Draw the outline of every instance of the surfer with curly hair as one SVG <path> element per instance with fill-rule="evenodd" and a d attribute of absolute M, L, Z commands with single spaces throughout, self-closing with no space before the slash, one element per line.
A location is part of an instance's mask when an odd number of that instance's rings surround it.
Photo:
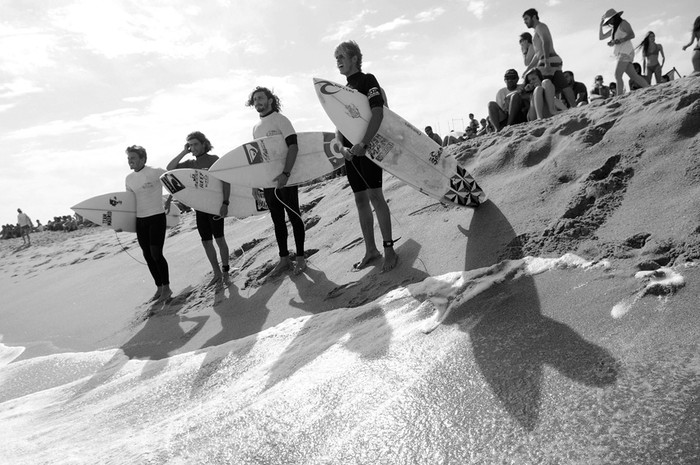
<path fill-rule="evenodd" d="M 280 113 L 281 105 L 279 97 L 266 87 L 256 87 L 249 96 L 246 105 L 252 107 L 258 112 L 260 119 L 253 129 L 253 135 L 255 139 L 277 135 L 283 136 L 288 149 L 285 164 L 282 172 L 272 180 L 277 183 L 277 188 L 264 188 L 264 196 L 271 214 L 280 257 L 280 261 L 271 272 L 271 277 L 292 268 L 295 274 L 301 274 L 306 268 L 304 245 L 305 239 L 305 227 L 299 205 L 298 186 L 286 186 L 297 158 L 298 148 L 296 131 L 288 118 Z M 296 255 L 293 263 L 287 244 L 288 232 L 285 217 L 285 212 L 292 226 L 296 249 Z"/>
<path fill-rule="evenodd" d="M 205 253 L 212 267 L 213 277 L 208 286 L 229 282 L 229 249 L 224 234 L 224 219 L 228 213 L 230 190 L 230 183 L 222 182 L 223 200 L 218 216 L 196 210 L 196 223 Z M 209 153 L 213 147 L 211 143 L 202 132 L 196 131 L 188 134 L 183 150 L 170 161 L 166 167 L 169 171 L 175 169 L 184 168 L 208 170 L 220 157 Z M 221 268 L 220 266 L 215 248 L 213 244 L 215 240 L 221 256 Z M 195 158 L 182 161 L 186 155 L 191 153 Z M 171 195 L 166 203 L 166 211 L 172 198 Z"/>

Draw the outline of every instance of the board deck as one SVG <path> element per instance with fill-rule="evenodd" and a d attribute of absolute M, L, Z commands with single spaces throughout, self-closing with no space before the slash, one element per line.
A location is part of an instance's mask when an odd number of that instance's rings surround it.
<path fill-rule="evenodd" d="M 233 185 L 262 188 L 274 188 L 278 185 L 272 180 L 283 172 L 288 148 L 284 139 L 280 134 L 250 141 L 225 154 L 209 168 L 209 172 L 216 177 Z M 324 176 L 343 166 L 344 160 L 334 133 L 328 132 L 301 132 L 296 134 L 299 151 L 287 185 L 291 186 L 301 184 Z"/>
<path fill-rule="evenodd" d="M 184 168 L 172 170 L 165 173 L 160 178 L 162 183 L 175 199 L 196 210 L 219 216 L 221 206 L 223 202 L 223 182 L 205 170 Z M 244 218 L 252 215 L 261 214 L 267 211 L 267 206 L 261 189 L 240 186 L 230 185 L 228 217 Z"/>
<path fill-rule="evenodd" d="M 121 230 L 127 232 L 136 232 L 136 200 L 135 195 L 131 192 L 123 191 L 108 193 L 89 198 L 71 207 L 72 210 L 84 218 L 100 226 L 106 226 L 116 230 Z M 172 208 L 166 217 L 168 227 L 175 227 L 179 222 L 180 211 L 176 208 Z"/>
<path fill-rule="evenodd" d="M 444 203 L 465 207 L 476 207 L 486 200 L 486 195 L 468 171 L 461 166 L 454 156 L 417 128 L 388 108 L 384 106 L 384 115 L 380 128 L 367 149 L 367 156 L 384 169 L 421 192 Z M 314 86 L 318 97 L 325 111 L 333 123 L 352 144 L 359 143 L 364 135 L 371 116 L 371 110 L 366 96 L 358 91 L 334 82 L 314 77 Z"/>

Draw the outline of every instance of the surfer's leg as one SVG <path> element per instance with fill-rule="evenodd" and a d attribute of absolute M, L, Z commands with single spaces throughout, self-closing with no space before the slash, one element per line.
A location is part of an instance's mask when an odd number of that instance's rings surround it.
<path fill-rule="evenodd" d="M 371 203 L 377 216 L 377 219 L 383 240 L 384 250 L 384 262 L 382 266 L 382 271 L 388 271 L 394 268 L 398 261 L 398 257 L 393 248 L 391 217 L 390 209 L 385 199 L 381 188 L 377 188 L 368 190 Z"/>
<path fill-rule="evenodd" d="M 266 188 L 264 191 L 265 199 L 267 203 L 273 223 L 275 235 L 278 247 L 280 257 L 285 257 L 289 255 L 289 251 L 287 247 L 288 232 L 286 223 L 284 206 L 282 204 L 278 199 L 274 188 Z"/>
<path fill-rule="evenodd" d="M 202 243 L 206 255 L 210 263 L 214 275 L 212 279 L 207 285 L 212 285 L 222 280 L 222 274 L 219 266 L 217 254 L 213 244 L 213 240 L 203 240 Z"/>
<path fill-rule="evenodd" d="M 382 257 L 375 244 L 374 227 L 374 219 L 369 194 L 369 190 L 359 192 L 355 193 L 355 200 L 361 229 L 366 248 L 365 255 L 362 260 L 354 265 L 354 268 L 359 269 L 363 268 L 376 259 Z"/>
<path fill-rule="evenodd" d="M 290 186 L 277 191 L 285 205 L 289 222 L 291 223 L 295 242 L 296 254 L 294 269 L 294 274 L 301 274 L 307 267 L 305 259 L 305 226 L 301 214 L 299 205 L 298 186 Z"/>

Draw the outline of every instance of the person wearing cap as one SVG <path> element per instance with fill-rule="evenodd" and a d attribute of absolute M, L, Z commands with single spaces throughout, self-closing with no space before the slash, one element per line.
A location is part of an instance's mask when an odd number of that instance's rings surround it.
<path fill-rule="evenodd" d="M 538 69 L 545 80 L 549 80 L 554 84 L 556 92 L 561 92 L 569 106 L 574 106 L 575 102 L 575 97 L 572 90 L 567 87 L 567 81 L 562 72 L 563 62 L 554 49 L 553 40 L 548 26 L 540 21 L 538 13 L 536 9 L 532 8 L 525 11 L 522 16 L 525 25 L 529 28 L 535 29 L 532 37 L 532 41 L 535 52 L 532 59 L 523 73 L 524 76 L 528 74 L 531 69 Z"/>
<path fill-rule="evenodd" d="M 524 102 L 520 94 L 522 86 L 518 85 L 519 77 L 517 71 L 513 69 L 508 69 L 504 76 L 504 81 L 506 86 L 497 92 L 495 101 L 489 102 L 488 109 L 489 119 L 497 132 L 506 126 L 527 121 L 523 110 Z"/>
<path fill-rule="evenodd" d="M 635 53 L 631 40 L 635 37 L 634 31 L 629 23 L 621 17 L 622 11 L 618 12 L 611 8 L 602 16 L 599 28 L 599 40 L 610 39 L 608 45 L 614 48 L 613 52 L 617 60 L 615 75 L 618 96 L 624 94 L 624 83 L 622 77 L 625 73 L 641 88 L 648 87 L 649 83 L 637 73 L 633 65 Z M 605 26 L 609 27 L 607 31 L 602 30 Z"/>
<path fill-rule="evenodd" d="M 590 93 L 590 101 L 601 101 L 611 97 L 611 91 L 609 87 L 604 84 L 604 80 L 602 75 L 596 75 L 594 82 L 594 86 Z"/>

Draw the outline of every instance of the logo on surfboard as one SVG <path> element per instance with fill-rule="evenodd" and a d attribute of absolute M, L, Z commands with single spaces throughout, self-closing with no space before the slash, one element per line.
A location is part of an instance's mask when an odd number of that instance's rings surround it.
<path fill-rule="evenodd" d="M 344 165 L 344 158 L 340 150 L 341 145 L 333 133 L 323 133 L 323 146 L 324 152 L 332 166 L 333 166 L 334 170 Z"/>
<path fill-rule="evenodd" d="M 166 173 L 161 176 L 161 181 L 168 191 L 172 194 L 174 194 L 186 188 L 178 178 L 174 175 L 170 173 Z"/>
<path fill-rule="evenodd" d="M 102 214 L 102 224 L 107 226 L 111 226 L 112 224 L 112 211 L 108 211 Z M 122 201 L 118 202 L 121 203 L 121 202 Z M 111 198 L 110 201 L 112 200 Z"/>
<path fill-rule="evenodd" d="M 112 206 L 116 206 L 122 204 L 122 201 L 117 199 L 117 197 L 115 196 L 109 199 L 109 204 Z"/>
<path fill-rule="evenodd" d="M 251 142 L 243 145 L 243 146 L 248 162 L 250 165 L 262 163 L 266 160 L 266 150 L 257 142 Z"/>

